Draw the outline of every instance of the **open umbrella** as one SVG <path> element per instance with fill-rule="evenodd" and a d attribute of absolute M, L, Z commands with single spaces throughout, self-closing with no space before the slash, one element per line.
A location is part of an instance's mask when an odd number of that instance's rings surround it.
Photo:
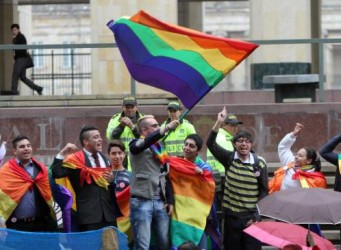
<path fill-rule="evenodd" d="M 308 232 L 313 239 L 316 245 L 322 250 L 334 250 L 336 249 L 330 241 L 312 232 L 310 232 L 306 229 L 298 225 L 290 224 L 282 222 L 265 221 L 253 224 L 244 230 L 244 232 L 252 236 L 262 242 L 275 247 L 282 248 L 286 245 L 291 244 L 297 244 L 301 246 L 303 250 L 307 250 L 312 248 L 307 247 L 306 242 Z"/>
<path fill-rule="evenodd" d="M 341 194 L 332 190 L 317 188 L 291 188 L 291 189 L 275 192 L 263 198 L 256 204 L 260 215 L 287 222 L 294 224 L 312 224 L 316 223 L 321 224 L 337 224 L 341 223 Z"/>

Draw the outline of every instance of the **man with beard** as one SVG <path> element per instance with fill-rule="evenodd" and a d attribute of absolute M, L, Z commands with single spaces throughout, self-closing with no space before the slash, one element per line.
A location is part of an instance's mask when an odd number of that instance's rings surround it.
<path fill-rule="evenodd" d="M 116 215 L 120 215 L 116 201 L 115 194 L 115 185 L 113 181 L 113 175 L 110 169 L 110 163 L 106 157 L 101 153 L 102 149 L 102 139 L 99 131 L 96 127 L 90 126 L 86 126 L 81 129 L 79 136 L 79 140 L 83 148 L 79 151 L 76 145 L 69 143 L 65 146 L 55 158 L 51 166 L 52 170 L 53 178 L 59 178 L 68 177 L 76 197 L 75 199 L 77 208 L 76 217 L 80 231 L 96 230 L 108 226 L 116 226 Z"/>
<path fill-rule="evenodd" d="M 123 111 L 114 115 L 109 122 L 107 127 L 106 134 L 107 139 L 110 141 L 114 139 L 119 139 L 124 143 L 126 150 L 126 155 L 130 154 L 129 153 L 129 144 L 133 139 L 141 137 L 139 131 L 136 126 L 138 119 L 144 116 L 138 110 L 138 105 L 135 97 L 130 96 L 123 98 L 123 103 L 122 105 Z M 131 165 L 127 156 L 124 163 L 125 168 L 131 171 Z"/>
<path fill-rule="evenodd" d="M 235 134 L 232 141 L 236 151 L 229 151 L 221 147 L 216 141 L 217 133 L 219 129 L 224 122 L 227 116 L 227 109 L 225 108 L 220 112 L 207 140 L 207 146 L 213 155 L 225 168 L 225 178 L 223 200 L 224 226 L 224 247 L 228 250 L 261 250 L 261 242 L 243 232 L 245 228 L 254 222 L 260 219 L 256 206 L 257 202 L 268 194 L 268 179 L 266 163 L 264 159 L 251 152 L 253 141 L 252 135 L 246 131 L 240 131 Z"/>

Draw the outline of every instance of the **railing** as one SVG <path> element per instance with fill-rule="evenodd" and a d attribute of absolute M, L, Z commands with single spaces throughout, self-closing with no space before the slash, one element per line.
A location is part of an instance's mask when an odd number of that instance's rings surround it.
<path fill-rule="evenodd" d="M 271 45 L 289 45 L 296 44 L 294 45 L 305 44 L 310 45 L 315 43 L 318 47 L 318 58 L 319 90 L 319 101 L 325 101 L 324 85 L 326 72 L 325 71 L 325 44 L 341 44 L 341 39 L 330 39 L 326 38 L 324 39 L 299 39 L 269 40 L 249 40 L 251 42 L 266 46 Z M 41 49 L 45 50 L 48 49 L 71 49 L 72 52 L 75 49 L 90 49 L 113 48 L 118 47 L 113 43 L 95 43 L 91 44 L 58 44 L 36 45 L 0 45 L 0 50 L 27 49 L 34 49 L 32 50 Z M 40 77 L 46 79 L 51 75 L 51 82 L 53 76 L 55 77 L 54 82 L 59 77 L 71 78 L 71 90 L 70 94 L 78 94 L 75 87 L 77 84 L 75 81 L 76 78 L 81 79 L 85 78 L 86 79 L 90 78 L 89 72 L 78 72 L 81 74 L 75 73 L 65 74 L 62 76 L 56 75 L 56 71 L 54 74 L 37 76 L 36 74 L 37 79 Z M 131 94 L 135 95 L 135 82 L 131 79 Z M 51 92 L 56 91 L 56 87 L 51 88 Z M 33 72 L 35 74 L 38 72 Z M 71 67 L 72 70 L 74 67 Z M 72 88 L 72 84 L 74 85 Z"/>
<path fill-rule="evenodd" d="M 70 53 L 63 53 L 53 50 L 48 53 L 37 53 L 33 49 L 32 56 L 35 65 L 32 70 L 32 80 L 39 85 L 44 86 L 44 95 L 70 95 L 91 94 L 91 56 L 90 52 L 86 53 L 76 53 L 74 49 L 70 49 Z"/>

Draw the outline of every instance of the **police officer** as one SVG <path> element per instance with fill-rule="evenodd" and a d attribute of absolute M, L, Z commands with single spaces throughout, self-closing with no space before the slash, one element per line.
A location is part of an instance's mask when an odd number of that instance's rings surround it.
<path fill-rule="evenodd" d="M 221 146 L 227 150 L 231 151 L 235 151 L 232 143 L 233 136 L 238 132 L 240 123 L 241 124 L 243 124 L 243 122 L 239 121 L 236 115 L 232 113 L 228 114 L 223 125 L 222 126 L 219 130 L 217 135 L 216 142 Z M 219 172 L 225 172 L 225 169 L 220 162 L 217 161 L 208 149 L 207 150 L 207 163 L 212 167 L 214 171 Z"/>
<path fill-rule="evenodd" d="M 176 156 L 183 157 L 183 149 L 184 141 L 188 135 L 196 133 L 194 126 L 186 119 L 182 119 L 179 126 L 174 130 L 169 130 L 169 131 L 162 140 L 164 143 L 167 152 L 169 156 Z M 167 108 L 169 117 L 167 119 L 161 126 L 165 126 L 169 123 L 174 120 L 178 120 L 182 112 L 182 108 L 179 102 L 173 101 L 168 104 Z"/>
<path fill-rule="evenodd" d="M 123 99 L 122 107 L 123 111 L 114 115 L 109 122 L 107 127 L 106 134 L 107 139 L 110 141 L 114 139 L 119 139 L 124 143 L 126 150 L 126 155 L 128 155 L 130 141 L 135 138 L 139 138 L 140 134 L 136 126 L 138 119 L 143 116 L 138 110 L 138 105 L 135 97 L 129 96 Z M 127 156 L 124 163 L 125 168 L 131 171 L 130 162 Z"/>

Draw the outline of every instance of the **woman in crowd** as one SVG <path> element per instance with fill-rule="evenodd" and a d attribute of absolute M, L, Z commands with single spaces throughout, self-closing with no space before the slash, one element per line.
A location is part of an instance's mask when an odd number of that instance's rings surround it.
<path fill-rule="evenodd" d="M 301 123 L 296 123 L 294 130 L 283 137 L 278 146 L 278 153 L 282 167 L 275 171 L 273 179 L 269 181 L 269 193 L 281 190 L 298 187 L 307 188 L 311 188 L 315 187 L 326 188 L 326 180 L 324 175 L 320 171 L 321 167 L 321 163 L 314 149 L 306 147 L 299 149 L 295 156 L 291 150 L 291 146 L 295 143 L 297 137 L 304 127 Z"/>
<path fill-rule="evenodd" d="M 314 149 L 308 147 L 304 147 L 298 150 L 295 156 L 291 150 L 291 148 L 295 142 L 297 137 L 301 132 L 304 127 L 301 123 L 296 123 L 294 130 L 283 137 L 278 146 L 278 153 L 280 161 L 283 166 L 274 172 L 274 178 L 269 181 L 269 193 L 281 190 L 284 190 L 292 188 L 326 188 L 327 186 L 325 176 L 320 171 L 321 167 L 321 163 Z M 319 225 L 308 225 L 310 230 L 320 235 L 322 234 Z"/>

